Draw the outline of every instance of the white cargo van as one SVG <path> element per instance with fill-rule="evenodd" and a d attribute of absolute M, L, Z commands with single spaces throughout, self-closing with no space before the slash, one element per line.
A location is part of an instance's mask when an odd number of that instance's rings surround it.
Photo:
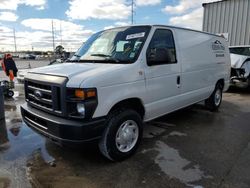
<path fill-rule="evenodd" d="M 104 156 L 111 160 L 121 160 L 127 158 L 135 152 L 142 137 L 143 123 L 163 115 L 204 100 L 207 107 L 212 111 L 218 109 L 222 100 L 222 92 L 228 88 L 230 77 L 230 59 L 228 47 L 224 38 L 207 33 L 181 28 L 159 25 L 142 25 L 138 26 L 120 27 L 99 32 L 90 37 L 86 42 L 67 63 L 34 69 L 28 73 L 25 79 L 25 88 L 26 102 L 21 108 L 23 119 L 26 124 L 43 135 L 60 144 L 69 143 L 78 143 L 94 141 L 98 141 L 100 150 Z"/>

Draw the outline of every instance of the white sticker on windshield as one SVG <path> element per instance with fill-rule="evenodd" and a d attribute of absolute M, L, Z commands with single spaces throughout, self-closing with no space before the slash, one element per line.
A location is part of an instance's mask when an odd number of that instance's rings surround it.
<path fill-rule="evenodd" d="M 128 35 L 126 36 L 126 40 L 128 40 L 136 38 L 141 38 L 145 36 L 145 32 L 140 32 L 142 33 L 137 33 Z"/>

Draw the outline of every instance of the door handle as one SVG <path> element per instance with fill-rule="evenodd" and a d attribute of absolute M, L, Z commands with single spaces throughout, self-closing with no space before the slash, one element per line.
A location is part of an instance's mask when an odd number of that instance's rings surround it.
<path fill-rule="evenodd" d="M 180 76 L 177 76 L 177 85 L 179 89 L 180 86 Z"/>

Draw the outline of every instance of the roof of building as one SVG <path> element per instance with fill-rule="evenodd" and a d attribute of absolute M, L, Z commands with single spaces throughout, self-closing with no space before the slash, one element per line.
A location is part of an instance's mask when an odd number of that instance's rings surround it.
<path fill-rule="evenodd" d="M 208 4 L 221 3 L 219 2 L 228 1 L 226 0 L 218 0 L 216 1 L 211 2 L 207 3 L 202 3 L 202 5 L 203 7 Z"/>
<path fill-rule="evenodd" d="M 238 45 L 236 46 L 229 46 L 229 48 L 250 48 L 250 45 Z"/>

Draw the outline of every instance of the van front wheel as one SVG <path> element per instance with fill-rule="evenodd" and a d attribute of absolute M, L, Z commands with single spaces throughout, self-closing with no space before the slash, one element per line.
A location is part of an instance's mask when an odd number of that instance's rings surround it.
<path fill-rule="evenodd" d="M 134 154 L 137 149 L 139 144 L 142 137 L 142 120 L 140 116 L 136 111 L 128 109 L 123 109 L 116 111 L 109 116 L 106 129 L 99 143 L 99 148 L 101 152 L 104 156 L 110 160 L 115 161 L 120 161 L 125 159 L 129 157 Z"/>
<path fill-rule="evenodd" d="M 220 107 L 222 100 L 222 96 L 223 88 L 221 84 L 217 84 L 215 88 L 215 89 L 212 94 L 209 98 L 205 100 L 205 105 L 210 111 L 214 111 L 218 110 L 219 106 Z"/>

